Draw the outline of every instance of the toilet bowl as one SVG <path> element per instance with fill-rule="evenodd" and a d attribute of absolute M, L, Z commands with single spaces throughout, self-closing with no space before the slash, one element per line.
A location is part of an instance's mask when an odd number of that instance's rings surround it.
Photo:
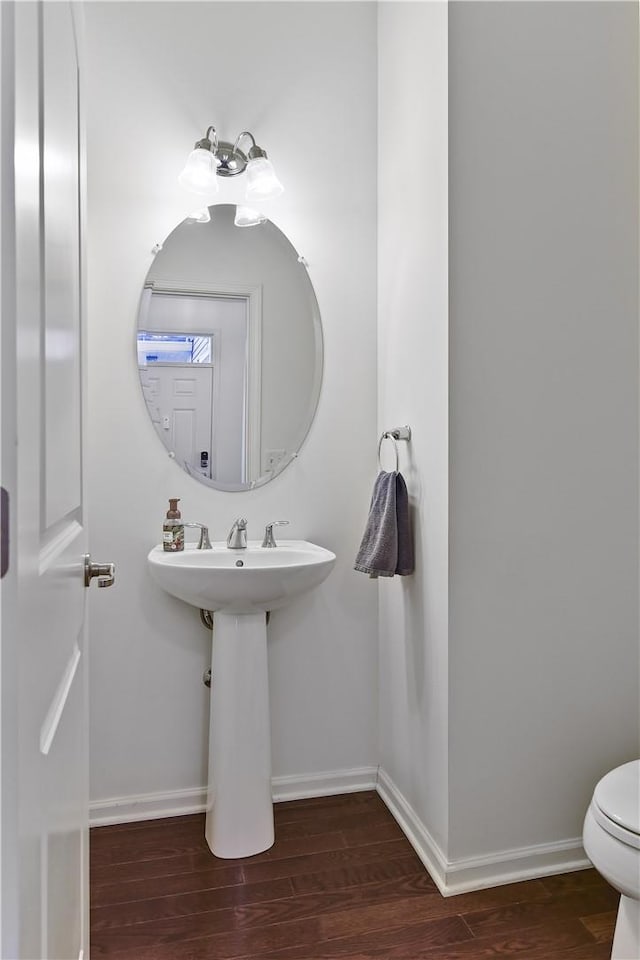
<path fill-rule="evenodd" d="M 596 869 L 621 895 L 611 956 L 612 960 L 639 960 L 640 956 L 640 759 L 623 765 L 606 774 L 597 784 L 584 822 L 583 841 L 586 853 Z"/>

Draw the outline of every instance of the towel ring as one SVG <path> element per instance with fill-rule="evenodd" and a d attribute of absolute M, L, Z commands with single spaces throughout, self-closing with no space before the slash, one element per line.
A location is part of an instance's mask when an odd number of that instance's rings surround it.
<path fill-rule="evenodd" d="M 411 441 L 411 428 L 407 425 L 396 427 L 391 430 L 384 431 L 380 438 L 378 446 L 378 465 L 380 470 L 383 470 L 381 459 L 381 450 L 384 439 L 388 439 L 393 440 L 395 456 L 395 473 L 399 472 L 399 453 L 397 441 L 400 440 L 407 441 Z"/>
<path fill-rule="evenodd" d="M 385 439 L 390 439 L 393 443 L 395 455 L 395 472 L 399 472 L 399 453 L 396 439 L 391 432 L 386 432 L 381 435 L 378 446 L 378 465 L 380 470 L 383 470 L 381 459 L 381 451 L 382 445 Z"/>

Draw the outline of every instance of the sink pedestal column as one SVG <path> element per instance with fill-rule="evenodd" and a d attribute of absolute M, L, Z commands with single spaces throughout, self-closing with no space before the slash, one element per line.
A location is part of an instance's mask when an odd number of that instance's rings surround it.
<path fill-rule="evenodd" d="M 214 855 L 223 858 L 235 858 L 253 855 L 268 849 L 274 842 L 273 812 L 271 786 L 271 753 L 266 621 L 265 613 L 235 615 L 215 612 L 214 619 L 209 746 L 208 790 L 205 837 Z"/>

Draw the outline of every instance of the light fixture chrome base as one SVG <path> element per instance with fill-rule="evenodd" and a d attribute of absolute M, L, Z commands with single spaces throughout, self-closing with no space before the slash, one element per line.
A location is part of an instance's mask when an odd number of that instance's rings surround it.
<path fill-rule="evenodd" d="M 242 173 L 246 168 L 248 161 L 247 156 L 239 149 L 229 142 L 219 141 L 215 150 L 215 156 L 219 164 L 217 171 L 218 175 L 224 177 L 232 177 Z"/>
<path fill-rule="evenodd" d="M 279 195 L 283 189 L 274 172 L 265 150 L 257 144 L 251 131 L 242 131 L 233 144 L 228 141 L 219 140 L 214 126 L 210 124 L 204 137 L 197 141 L 179 178 L 180 183 L 187 189 L 205 196 L 209 188 L 215 191 L 215 176 L 232 177 L 242 174 L 253 161 L 262 160 L 254 168 L 254 182 L 249 185 L 249 193 L 256 198 L 266 199 Z M 246 154 L 238 145 L 247 140 L 251 142 Z M 208 155 L 213 155 L 215 162 L 215 169 L 213 169 L 212 157 Z M 258 189 L 256 181 L 262 183 Z M 250 169 L 249 180 L 252 179 Z"/>

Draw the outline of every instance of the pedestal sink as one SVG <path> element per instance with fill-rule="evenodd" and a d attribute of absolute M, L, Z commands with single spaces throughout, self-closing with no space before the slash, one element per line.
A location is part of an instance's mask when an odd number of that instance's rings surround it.
<path fill-rule="evenodd" d="M 199 608 L 215 612 L 213 637 L 208 790 L 205 834 L 209 847 L 217 857 L 230 858 L 249 856 L 267 850 L 274 842 L 271 778 L 269 696 L 268 688 L 266 612 L 285 606 L 291 600 L 324 582 L 337 558 L 332 552 L 307 541 L 283 540 L 274 548 L 262 548 L 259 541 L 250 542 L 245 550 L 229 550 L 225 543 L 214 543 L 211 550 L 200 550 L 188 543 L 182 553 L 165 552 L 161 545 L 154 547 L 146 557 L 151 575 L 166 592 Z"/>

